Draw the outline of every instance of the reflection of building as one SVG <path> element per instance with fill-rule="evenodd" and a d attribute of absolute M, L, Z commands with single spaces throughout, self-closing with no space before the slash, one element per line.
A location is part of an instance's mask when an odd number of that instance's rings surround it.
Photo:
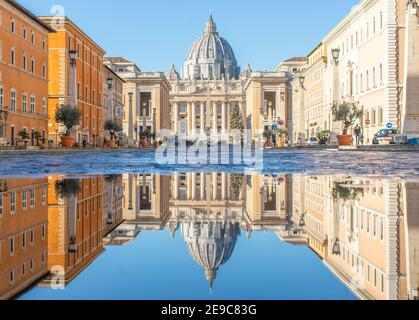
<path fill-rule="evenodd" d="M 41 17 L 45 22 L 54 27 L 57 32 L 50 34 L 49 39 L 50 43 L 49 54 L 49 100 L 48 104 L 49 124 L 49 140 L 56 142 L 59 135 L 65 133 L 65 128 L 55 122 L 54 117 L 57 106 L 61 104 L 66 104 L 77 106 L 82 113 L 76 136 L 78 142 L 86 141 L 93 144 L 99 144 L 103 143 L 104 133 L 103 126 L 106 116 L 103 92 L 103 62 L 104 50 L 98 46 L 95 42 L 70 20 L 66 17 L 55 17 Z M 70 51 L 76 51 L 77 53 L 74 65 L 70 60 Z"/>
<path fill-rule="evenodd" d="M 44 284 L 49 285 L 53 279 L 54 273 L 59 271 L 64 272 L 64 283 L 67 284 L 76 277 L 104 251 L 103 240 L 104 235 L 105 207 L 105 182 L 102 176 L 88 178 L 76 179 L 61 177 L 49 178 L 48 195 L 48 222 L 49 226 L 48 241 L 48 267 L 52 276 L 45 279 Z M 57 195 L 56 181 L 75 182 L 69 185 L 79 184 L 79 187 L 76 187 L 68 192 L 69 188 L 66 188 L 66 193 L 62 195 Z"/>
<path fill-rule="evenodd" d="M 122 245 L 136 238 L 142 230 L 162 230 L 166 225 L 170 214 L 169 209 L 169 190 L 170 176 L 153 175 L 124 174 L 122 178 L 122 190 L 123 194 L 122 215 L 123 222 L 105 238 L 106 244 L 117 245 Z"/>
<path fill-rule="evenodd" d="M 177 229 L 181 228 L 184 239 L 192 258 L 204 269 L 206 277 L 212 287 L 217 271 L 232 255 L 241 227 L 250 238 L 251 231 L 277 231 L 283 233 L 288 229 L 288 204 L 289 198 L 288 187 L 289 179 L 284 177 L 274 177 L 246 176 L 239 174 L 215 173 L 180 173 L 172 177 L 172 198 L 170 202 L 170 209 L 172 213 L 167 228 L 174 238 Z"/>
<path fill-rule="evenodd" d="M 48 87 L 47 67 L 48 59 L 48 32 L 54 31 L 34 15 L 15 1 L 9 0 L 0 0 L 0 146 L 7 144 L 16 145 L 18 139 L 24 141 L 17 133 L 24 131 L 29 135 L 29 145 L 34 146 L 38 145 L 35 133 L 39 133 L 41 138 L 45 138 L 48 125 L 47 105 Z"/>
<path fill-rule="evenodd" d="M 418 261 L 413 253 L 419 242 L 416 234 L 417 220 L 414 213 L 418 212 L 418 185 L 413 183 L 400 183 L 396 181 L 337 177 L 313 177 L 295 176 L 293 180 L 294 187 L 293 208 L 296 221 L 306 234 L 309 247 L 324 260 L 325 265 L 358 296 L 363 299 L 412 299 L 418 296 Z"/>
<path fill-rule="evenodd" d="M 17 295 L 45 275 L 48 271 L 47 257 L 48 241 L 48 218 L 47 195 L 47 179 L 12 179 L 0 180 L 0 299 L 7 299 Z"/>

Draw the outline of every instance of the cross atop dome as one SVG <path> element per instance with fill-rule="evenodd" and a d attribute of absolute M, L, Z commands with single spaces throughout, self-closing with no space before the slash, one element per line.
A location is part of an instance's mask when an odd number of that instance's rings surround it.
<path fill-rule="evenodd" d="M 205 34 L 217 34 L 217 28 L 215 23 L 213 19 L 212 10 L 210 10 L 209 19 L 206 25 L 205 30 Z"/>

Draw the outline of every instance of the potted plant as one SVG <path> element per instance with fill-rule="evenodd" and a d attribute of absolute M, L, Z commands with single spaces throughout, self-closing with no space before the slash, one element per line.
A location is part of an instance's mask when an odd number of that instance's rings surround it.
<path fill-rule="evenodd" d="M 322 131 L 318 132 L 317 137 L 319 141 L 319 144 L 324 145 L 326 145 L 329 140 L 330 134 L 331 133 L 327 130 Z"/>
<path fill-rule="evenodd" d="M 68 105 L 60 105 L 57 109 L 55 115 L 55 122 L 63 124 L 66 128 L 66 135 L 61 137 L 62 146 L 65 148 L 69 148 L 73 147 L 74 143 L 74 137 L 71 136 L 71 132 L 72 128 L 78 125 L 80 121 L 81 116 L 81 112 L 75 107 Z"/>
<path fill-rule="evenodd" d="M 279 127 L 277 130 L 277 134 L 278 133 L 280 139 L 278 144 L 279 148 L 285 148 L 285 135 L 289 134 L 287 128 L 283 127 Z"/>
<path fill-rule="evenodd" d="M 35 131 L 33 135 L 34 138 L 36 142 L 36 144 L 39 148 L 40 144 L 39 142 L 42 138 L 42 134 L 39 131 Z"/>
<path fill-rule="evenodd" d="M 341 121 L 343 125 L 343 130 L 342 135 L 337 135 L 338 144 L 341 146 L 350 146 L 352 143 L 352 134 L 348 134 L 348 131 L 352 124 L 363 115 L 363 111 L 359 107 L 359 103 L 353 103 L 345 102 L 339 103 L 335 102 L 332 107 L 332 114 L 334 115 L 335 121 Z"/>
<path fill-rule="evenodd" d="M 26 147 L 27 145 L 27 143 L 30 138 L 29 134 L 24 130 L 23 129 L 19 131 L 17 135 L 19 139 L 18 139 L 17 143 L 18 147 Z"/>
<path fill-rule="evenodd" d="M 122 131 L 122 127 L 117 121 L 110 119 L 108 120 L 106 120 L 104 124 L 104 130 L 108 131 L 110 135 L 111 139 L 106 142 L 107 147 L 111 148 L 115 148 L 115 141 L 114 137 L 116 132 L 118 132 Z"/>

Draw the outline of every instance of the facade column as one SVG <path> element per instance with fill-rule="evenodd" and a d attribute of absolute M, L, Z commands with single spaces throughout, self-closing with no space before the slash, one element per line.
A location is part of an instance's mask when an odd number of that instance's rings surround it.
<path fill-rule="evenodd" d="M 213 173 L 212 176 L 213 193 L 212 196 L 213 200 L 216 200 L 217 198 L 217 190 L 218 186 L 217 179 L 217 173 Z"/>
<path fill-rule="evenodd" d="M 200 192 L 201 200 L 204 200 L 205 198 L 205 174 L 202 172 L 201 171 L 200 177 L 201 181 L 200 179 Z"/>
<path fill-rule="evenodd" d="M 217 123 L 218 118 L 217 115 L 217 102 L 212 102 L 213 112 L 213 117 L 212 130 L 214 134 L 217 134 L 218 131 L 217 126 L 218 128 Z"/>
<path fill-rule="evenodd" d="M 227 175 L 226 173 L 222 173 L 222 200 L 226 200 L 227 198 Z"/>
<path fill-rule="evenodd" d="M 194 102 L 191 103 L 192 109 L 191 118 L 191 132 L 194 136 L 196 133 L 196 103 Z"/>
<path fill-rule="evenodd" d="M 173 117 L 174 121 L 173 130 L 177 135 L 178 132 L 178 127 L 179 109 L 179 104 L 178 102 L 174 102 L 173 107 Z"/>
<path fill-rule="evenodd" d="M 192 200 L 196 200 L 196 173 L 192 173 Z"/>
<path fill-rule="evenodd" d="M 176 201 L 178 199 L 179 185 L 179 176 L 176 174 L 174 177 L 174 185 L 173 196 Z"/>
<path fill-rule="evenodd" d="M 192 119 L 191 121 L 192 117 L 191 102 L 187 102 L 187 133 L 188 135 L 191 133 L 192 123 Z"/>
<path fill-rule="evenodd" d="M 204 104 L 202 101 L 200 104 L 200 121 L 201 131 L 201 135 L 204 135 L 206 129 L 205 126 L 205 113 Z"/>
<path fill-rule="evenodd" d="M 227 130 L 227 104 L 228 103 L 224 102 L 222 104 L 222 133 L 225 133 Z"/>

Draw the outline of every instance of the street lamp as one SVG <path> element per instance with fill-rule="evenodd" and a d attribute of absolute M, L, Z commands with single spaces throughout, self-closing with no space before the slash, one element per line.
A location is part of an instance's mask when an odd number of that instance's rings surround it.
<path fill-rule="evenodd" d="M 335 255 L 339 255 L 341 254 L 340 245 L 339 239 L 336 239 L 332 249 L 332 253 Z"/>
<path fill-rule="evenodd" d="M 300 76 L 299 78 L 299 82 L 302 88 L 304 88 L 305 78 L 305 76 Z"/>
<path fill-rule="evenodd" d="M 336 65 L 338 64 L 338 60 L 340 55 L 340 50 L 339 48 L 335 48 L 333 49 L 332 50 L 332 57 Z"/>
<path fill-rule="evenodd" d="M 109 213 L 108 216 L 107 221 L 107 225 L 112 225 L 113 224 L 113 220 L 112 213 Z"/>
<path fill-rule="evenodd" d="M 77 251 L 75 242 L 76 242 L 75 236 L 73 234 L 70 238 L 70 243 L 68 248 L 68 252 L 71 253 L 75 253 Z"/>
<path fill-rule="evenodd" d="M 111 90 L 113 86 L 113 79 L 110 77 L 109 76 L 106 80 L 107 82 L 107 86 L 109 90 Z"/>
<path fill-rule="evenodd" d="M 75 65 L 76 64 L 77 52 L 78 51 L 73 50 L 69 50 L 69 55 L 70 63 L 71 65 Z"/>

